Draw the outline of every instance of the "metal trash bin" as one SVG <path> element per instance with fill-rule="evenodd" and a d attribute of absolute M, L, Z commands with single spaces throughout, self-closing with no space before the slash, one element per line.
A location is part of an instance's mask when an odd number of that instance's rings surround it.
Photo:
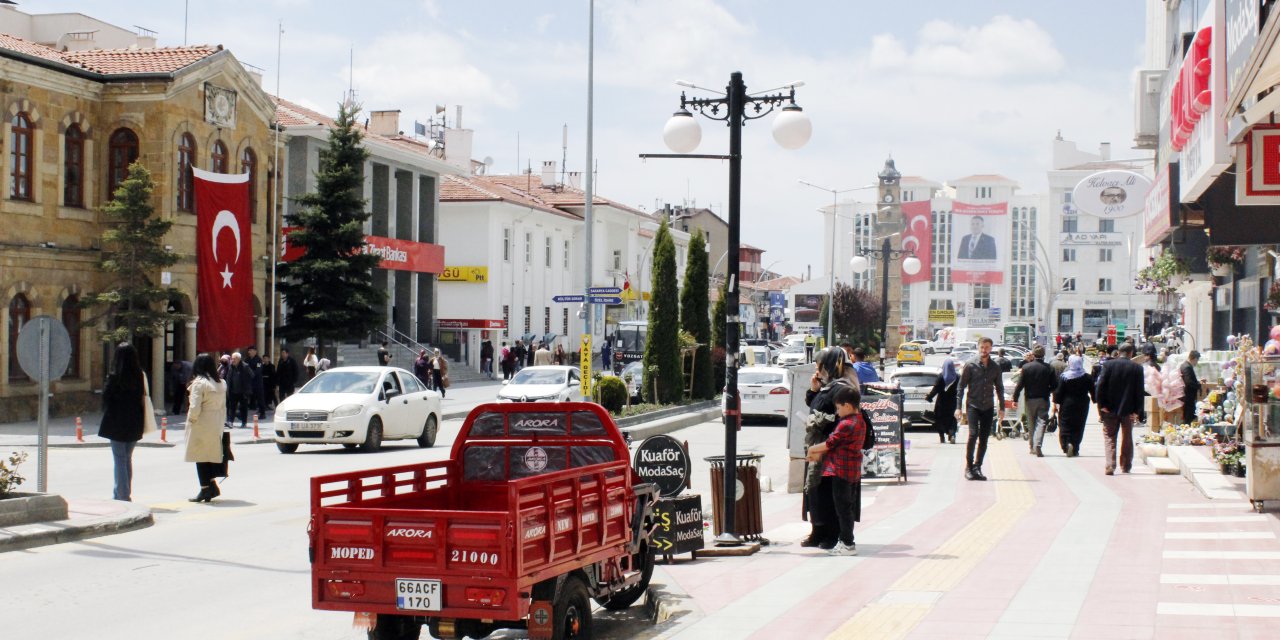
<path fill-rule="evenodd" d="M 762 539 L 763 527 L 761 499 L 759 464 L 764 454 L 741 454 L 736 457 L 736 481 L 742 492 L 735 505 L 735 534 L 744 540 L 757 541 Z M 710 456 L 704 458 L 710 465 L 713 526 L 715 536 L 723 534 L 722 515 L 724 500 L 724 456 Z"/>

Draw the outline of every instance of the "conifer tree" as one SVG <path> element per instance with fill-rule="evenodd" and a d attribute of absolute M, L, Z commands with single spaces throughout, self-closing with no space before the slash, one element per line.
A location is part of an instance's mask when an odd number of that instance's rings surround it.
<path fill-rule="evenodd" d="M 654 245 L 651 296 L 649 306 L 647 339 L 643 361 L 645 386 L 644 394 L 647 401 L 656 404 L 674 404 L 682 400 L 683 382 L 679 338 L 679 292 L 676 272 L 675 247 L 665 220 L 657 232 Z"/>
<path fill-rule="evenodd" d="M 295 261 L 279 263 L 280 281 L 278 285 L 288 308 L 288 322 L 279 331 L 286 338 L 297 340 L 313 337 L 317 339 L 317 351 L 323 354 L 326 342 L 365 336 L 385 321 L 386 292 L 373 287 L 372 271 L 381 261 L 377 255 L 362 252 L 365 242 L 363 225 L 370 216 L 361 195 L 364 162 L 369 153 L 361 146 L 362 134 L 354 125 L 359 105 L 343 104 L 329 133 L 328 148 L 321 151 L 315 192 L 296 198 L 297 210 L 285 217 L 287 223 L 296 228 L 288 234 L 288 242 L 303 252 Z"/>
<path fill-rule="evenodd" d="M 690 239 L 685 276 L 680 298 L 680 311 L 681 329 L 693 335 L 699 344 L 694 358 L 692 399 L 713 399 L 715 394 L 715 385 L 711 362 L 712 333 L 709 312 L 709 288 L 706 246 L 702 229 L 697 229 Z"/>
<path fill-rule="evenodd" d="M 101 337 L 107 343 L 135 342 L 138 337 L 162 336 L 168 324 L 182 319 L 184 315 L 168 311 L 168 301 L 177 294 L 176 288 L 156 286 L 160 271 L 178 262 L 178 256 L 164 248 L 164 238 L 172 226 L 172 221 L 155 217 L 152 197 L 154 186 L 149 171 L 138 162 L 129 165 L 127 178 L 119 184 L 111 201 L 103 208 L 109 227 L 102 235 L 104 253 L 99 267 L 112 278 L 100 293 L 86 297 L 82 305 L 104 307 L 108 328 Z"/>

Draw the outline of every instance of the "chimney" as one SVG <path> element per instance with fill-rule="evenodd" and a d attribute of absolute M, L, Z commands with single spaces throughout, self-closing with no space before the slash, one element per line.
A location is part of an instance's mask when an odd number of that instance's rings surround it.
<path fill-rule="evenodd" d="M 544 188 L 549 188 L 556 185 L 557 162 L 553 161 L 542 161 L 541 184 Z"/>
<path fill-rule="evenodd" d="M 1100 145 L 1100 156 L 1101 160 L 1106 161 L 1111 160 L 1111 143 L 1107 142 L 1102 142 Z"/>
<path fill-rule="evenodd" d="M 470 175 L 472 164 L 473 131 L 465 129 L 444 129 L 444 159 L 446 163 L 464 170 Z"/>
<path fill-rule="evenodd" d="M 575 189 L 581 189 L 581 179 L 582 175 L 581 172 L 568 172 L 567 177 L 568 187 Z"/>
<path fill-rule="evenodd" d="M 376 110 L 370 112 L 370 122 L 369 129 L 372 134 L 391 137 L 399 134 L 399 110 Z"/>

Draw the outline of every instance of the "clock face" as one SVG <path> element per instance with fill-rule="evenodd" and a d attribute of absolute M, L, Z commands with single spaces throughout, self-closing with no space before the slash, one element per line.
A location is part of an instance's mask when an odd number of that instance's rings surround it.
<path fill-rule="evenodd" d="M 892 193 L 885 193 L 882 200 L 886 204 L 894 202 L 894 197 Z"/>
<path fill-rule="evenodd" d="M 229 115 L 230 107 L 230 102 L 226 95 L 220 93 L 215 97 L 214 104 L 214 111 L 220 118 L 225 118 Z"/>

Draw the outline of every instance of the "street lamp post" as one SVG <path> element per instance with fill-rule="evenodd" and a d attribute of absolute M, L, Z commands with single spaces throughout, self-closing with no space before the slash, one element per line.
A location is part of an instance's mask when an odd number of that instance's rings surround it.
<path fill-rule="evenodd" d="M 833 198 L 832 211 L 832 229 L 830 235 L 831 265 L 829 277 L 827 329 L 826 342 L 828 346 L 834 344 L 834 326 L 832 306 L 834 292 L 836 260 L 835 247 L 835 239 L 837 235 L 837 226 L 839 217 L 838 206 L 838 195 L 853 191 L 874 188 L 880 185 L 874 184 L 839 190 L 828 188 L 802 180 L 797 180 L 800 184 L 831 193 Z"/>
<path fill-rule="evenodd" d="M 850 266 L 855 273 L 864 273 L 870 266 L 870 257 L 879 258 L 882 262 L 882 306 L 881 321 L 882 329 L 881 340 L 882 344 L 888 340 L 888 319 L 889 311 L 888 304 L 890 260 L 905 256 L 902 265 L 902 271 L 908 275 L 913 275 L 919 272 L 921 263 L 912 250 L 896 250 L 892 248 L 891 239 L 894 234 L 883 237 L 881 250 L 865 249 L 850 260 Z M 882 378 L 884 371 L 884 357 L 881 356 L 879 366 Z"/>
<path fill-rule="evenodd" d="M 812 131 L 810 121 L 795 101 L 795 91 L 802 83 L 792 83 L 761 95 L 748 95 L 741 71 L 733 72 L 722 98 L 688 98 L 682 91 L 680 106 L 664 127 L 663 140 L 675 154 L 650 154 L 641 157 L 673 157 L 729 160 L 728 230 L 725 346 L 726 350 L 725 403 L 726 409 L 724 413 L 725 437 L 723 532 L 716 540 L 717 545 L 741 545 L 735 529 L 736 477 L 736 435 L 740 418 L 740 402 L 737 380 L 737 359 L 739 336 L 740 205 L 741 199 L 742 133 L 745 122 L 763 117 L 776 109 L 780 111 L 773 124 L 772 131 L 775 141 L 786 149 L 798 149 L 808 142 Z M 701 130 L 690 109 L 710 119 L 727 122 L 729 129 L 729 152 L 727 156 L 691 154 L 701 141 Z M 678 82 L 682 86 L 697 89 L 693 84 Z"/>

